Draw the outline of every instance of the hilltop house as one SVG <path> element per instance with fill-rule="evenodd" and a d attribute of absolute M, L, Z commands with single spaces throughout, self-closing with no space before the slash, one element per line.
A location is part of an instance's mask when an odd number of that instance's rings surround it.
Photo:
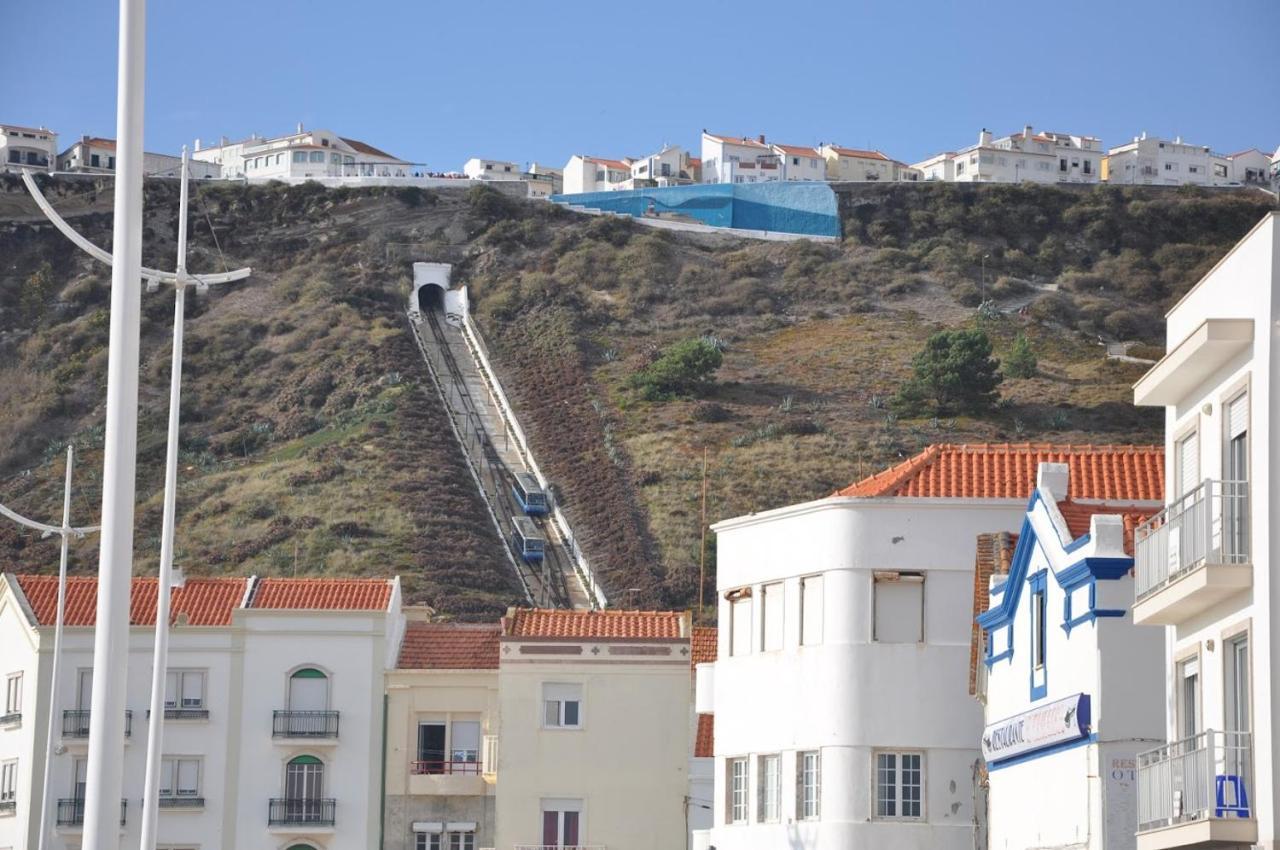
<path fill-rule="evenodd" d="M 20 168 L 51 170 L 55 167 L 57 159 L 57 133 L 43 127 L 35 128 L 9 124 L 0 124 L 0 166 L 11 169 Z"/>
<path fill-rule="evenodd" d="M 977 144 L 951 152 L 940 154 L 917 163 L 912 167 L 920 172 L 925 180 L 942 180 L 956 182 L 979 182 L 1096 183 L 1102 179 L 1103 148 L 1100 140 L 1092 136 L 1052 132 L 1035 132 L 1028 124 L 1021 132 L 997 138 L 986 128 L 980 131 Z"/>
<path fill-rule="evenodd" d="M 256 135 L 234 143 L 224 137 L 218 145 L 204 147 L 198 139 L 191 158 L 220 165 L 223 177 L 246 177 L 252 179 L 300 179 L 326 177 L 411 177 L 411 164 L 361 141 L 340 136 L 328 130 L 306 131 L 300 123 L 295 134 L 267 139 Z"/>
<path fill-rule="evenodd" d="M 764 135 L 753 138 L 727 136 L 712 134 L 703 129 L 701 139 L 702 183 L 745 183 L 768 182 L 781 180 L 781 158 L 779 153 L 766 143 Z"/>
<path fill-rule="evenodd" d="M 981 664 L 977 693 L 984 705 L 985 724 L 981 740 L 989 791 L 988 846 L 992 850 L 1022 850 L 1033 847 L 1076 847 L 1085 850 L 1121 850 L 1134 847 L 1137 822 L 1136 756 L 1162 736 L 1161 706 L 1163 702 L 1162 640 L 1133 623 L 1127 608 L 1133 585 L 1132 533 L 1135 526 L 1159 510 L 1160 460 L 1153 452 L 1147 478 L 1118 478 L 1102 500 L 1070 498 L 1072 470 L 1064 463 L 1042 463 L 1018 534 L 980 535 L 977 563 L 990 565 L 975 571 L 975 620 L 980 628 L 971 647 L 971 660 Z"/>
<path fill-rule="evenodd" d="M 584 156 L 574 154 L 563 168 L 563 193 L 568 194 L 607 191 L 620 188 L 623 183 L 630 179 L 631 165 L 629 161 Z"/>
<path fill-rule="evenodd" d="M 311 850 L 363 850 L 376 845 L 379 832 L 383 670 L 394 662 L 401 626 L 399 579 L 179 578 L 173 591 L 157 838 L 160 847 L 299 847 Z M 48 719 L 54 713 L 55 740 L 45 848 L 68 850 L 82 846 L 97 578 L 72 576 L 68 581 L 64 637 L 55 699 L 51 671 L 58 580 L 56 576 L 0 574 L 0 673 L 6 680 L 7 706 L 0 724 L 0 780 L 9 816 L 0 810 L 0 847 L 33 850 L 39 845 Z M 157 580 L 132 579 L 120 843 L 137 847 L 141 821 Z"/>
<path fill-rule="evenodd" d="M 97 137 L 83 136 L 57 156 L 57 171 L 106 174 L 115 172 L 116 140 Z M 145 176 L 160 176 L 177 177 L 181 175 L 181 156 L 143 152 L 143 171 Z M 213 163 L 189 159 L 189 174 L 195 180 L 221 177 L 221 166 Z"/>
<path fill-rule="evenodd" d="M 1227 158 L 1231 165 L 1231 174 L 1233 181 L 1246 185 L 1269 187 L 1271 179 L 1272 158 L 1257 148 L 1253 148 L 1228 155 Z"/>
<path fill-rule="evenodd" d="M 522 170 L 518 164 L 513 162 L 493 160 L 473 157 L 467 160 L 463 168 L 463 174 L 470 179 L 479 180 L 522 180 Z"/>
<path fill-rule="evenodd" d="M 823 499 L 723 521 L 713 527 L 717 535 L 718 652 L 714 663 L 698 664 L 696 709 L 714 715 L 714 811 L 712 828 L 695 834 L 695 850 L 752 850 L 768 848 L 894 848 L 898 850 L 972 850 L 984 827 L 985 809 L 975 777 L 983 719 L 980 707 L 969 697 L 965 672 L 972 623 L 968 606 L 954 603 L 971 595 L 975 564 L 957 542 L 991 530 L 1018 531 L 1040 462 L 1066 462 L 1072 470 L 1071 496 L 1082 501 L 1108 498 L 1118 480 L 1155 482 L 1160 452 L 1148 447 L 1007 445 L 934 445 L 914 458 Z M 1159 498 L 1153 482 L 1143 497 Z"/>
<path fill-rule="evenodd" d="M 1104 179 L 1112 183 L 1144 185 L 1204 185 L 1215 186 L 1228 185 L 1236 181 L 1232 174 L 1231 162 L 1228 157 L 1211 151 L 1209 147 L 1185 143 L 1180 136 L 1171 141 L 1149 136 L 1144 132 L 1129 142 L 1110 149 L 1106 157 Z"/>

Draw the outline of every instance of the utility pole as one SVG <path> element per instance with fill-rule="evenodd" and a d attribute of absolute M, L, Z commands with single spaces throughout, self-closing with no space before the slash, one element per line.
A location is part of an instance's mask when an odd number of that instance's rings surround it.
<path fill-rule="evenodd" d="M 119 16 L 116 161 L 109 346 L 98 589 L 83 837 L 83 850 L 118 850 L 123 760 L 136 469 L 139 350 L 140 342 L 143 152 L 146 0 L 119 0 Z"/>
<path fill-rule="evenodd" d="M 706 514 L 707 494 L 707 464 L 708 450 L 704 444 L 702 471 L 701 504 L 701 522 L 700 565 L 698 593 L 698 617 L 702 619 L 704 612 L 705 566 L 707 518 Z"/>

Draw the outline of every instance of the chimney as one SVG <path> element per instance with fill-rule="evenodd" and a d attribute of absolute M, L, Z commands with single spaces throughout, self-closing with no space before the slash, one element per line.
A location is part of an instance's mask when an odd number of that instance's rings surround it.
<path fill-rule="evenodd" d="M 1182 143 L 1182 138 L 1179 134 L 1178 136 L 1175 136 L 1174 143 L 1177 144 L 1181 145 Z"/>
<path fill-rule="evenodd" d="M 1037 472 L 1037 489 L 1047 492 L 1055 503 L 1068 497 L 1069 465 L 1061 463 L 1040 462 Z"/>
<path fill-rule="evenodd" d="M 987 128 L 983 128 L 979 134 L 978 144 L 981 146 L 990 145 L 992 141 L 992 134 Z"/>
<path fill-rule="evenodd" d="M 1147 133 L 1144 129 L 1139 137 L 1135 137 L 1135 141 L 1143 141 L 1147 139 Z"/>
<path fill-rule="evenodd" d="M 761 145 L 766 143 L 766 138 L 764 134 L 759 134 L 758 137 L 758 141 Z"/>
<path fill-rule="evenodd" d="M 1033 134 L 1033 129 L 1031 125 L 1024 125 L 1023 133 L 1024 135 L 1024 141 L 1028 141 L 1032 138 Z"/>
<path fill-rule="evenodd" d="M 194 141 L 194 151 L 198 152 L 202 149 L 202 144 L 201 139 L 197 138 Z"/>
<path fill-rule="evenodd" d="M 298 122 L 296 128 L 296 133 L 300 135 L 304 132 L 303 126 L 303 122 Z"/>
<path fill-rule="evenodd" d="M 229 144 L 229 138 L 224 135 L 220 137 L 220 146 L 225 146 Z"/>

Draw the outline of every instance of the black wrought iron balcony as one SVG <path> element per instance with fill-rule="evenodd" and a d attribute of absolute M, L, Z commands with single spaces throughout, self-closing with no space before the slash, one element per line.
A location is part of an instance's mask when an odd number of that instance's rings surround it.
<path fill-rule="evenodd" d="M 63 715 L 62 738 L 88 738 L 90 727 L 90 711 L 86 709 L 74 709 L 72 710 L 64 710 Z M 130 738 L 132 723 L 132 710 L 125 710 L 125 736 Z"/>
<path fill-rule="evenodd" d="M 6 799 L 0 800 L 0 816 L 10 816 L 16 814 L 16 799 L 11 796 Z"/>
<path fill-rule="evenodd" d="M 207 720 L 209 717 L 209 710 L 205 708 L 167 706 L 164 710 L 164 718 L 167 720 Z M 148 708 L 146 714 L 149 720 L 151 712 Z"/>
<path fill-rule="evenodd" d="M 274 798 L 269 801 L 268 826 L 311 826 L 332 827 L 335 823 L 336 799 L 310 799 Z"/>
<path fill-rule="evenodd" d="M 10 726 L 19 725 L 21 722 L 22 716 L 21 712 L 11 712 L 0 715 L 0 726 Z"/>
<path fill-rule="evenodd" d="M 272 735 L 276 738 L 295 738 L 326 739 L 337 738 L 339 729 L 339 711 L 330 711 L 274 710 L 273 715 L 273 726 Z"/>
<path fill-rule="evenodd" d="M 58 799 L 56 810 L 56 825 L 61 827 L 76 826 L 83 826 L 85 814 L 85 800 L 78 798 Z M 125 826 L 127 817 L 127 799 L 121 799 L 121 814 L 120 825 Z"/>
<path fill-rule="evenodd" d="M 158 807 L 162 809 L 190 809 L 203 808 L 205 804 L 204 797 L 193 796 L 182 794 L 173 795 L 171 794 L 162 794 L 158 799 Z"/>

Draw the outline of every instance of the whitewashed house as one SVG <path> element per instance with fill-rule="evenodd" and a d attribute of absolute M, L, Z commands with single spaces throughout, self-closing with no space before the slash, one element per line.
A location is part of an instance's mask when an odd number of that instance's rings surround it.
<path fill-rule="evenodd" d="M 474 180 L 521 180 L 523 173 L 519 163 L 487 159 L 473 157 L 467 160 L 463 167 L 463 174 L 467 177 Z"/>
<path fill-rule="evenodd" d="M 678 145 L 664 145 L 658 152 L 644 157 L 626 159 L 630 172 L 630 177 L 623 188 L 641 188 L 646 186 L 663 187 L 693 183 L 688 154 Z"/>
<path fill-rule="evenodd" d="M 1101 181 L 1104 150 L 1100 140 L 1092 136 L 1044 131 L 1036 132 L 1028 125 L 1020 132 L 997 138 L 986 128 L 980 131 L 977 144 L 959 150 L 938 155 L 914 164 L 912 168 L 918 170 L 924 180 L 942 180 L 954 182 L 980 182 L 1095 183 Z"/>
<path fill-rule="evenodd" d="M 1172 141 L 1149 136 L 1144 132 L 1130 142 L 1109 149 L 1106 160 L 1106 178 L 1108 182 L 1129 185 L 1198 185 L 1221 186 L 1235 183 L 1230 158 L 1212 151 L 1208 146 L 1188 144 L 1179 136 Z"/>
<path fill-rule="evenodd" d="M 1165 407 L 1166 508 L 1135 532 L 1136 569 L 1134 622 L 1163 627 L 1165 694 L 1162 716 L 1168 744 L 1139 755 L 1139 850 L 1185 847 L 1280 847 L 1276 774 L 1279 753 L 1273 685 L 1280 667 L 1274 648 L 1280 636 L 1270 614 L 1280 588 L 1272 568 L 1280 558 L 1280 537 L 1272 539 L 1280 498 L 1270 414 L 1275 406 L 1274 382 L 1280 379 L 1280 350 L 1274 345 L 1280 316 L 1280 214 L 1267 215 L 1167 313 L 1168 353 L 1133 387 L 1136 405 Z"/>
<path fill-rule="evenodd" d="M 218 145 L 203 146 L 198 139 L 191 158 L 219 165 L 223 177 L 242 177 L 257 180 L 300 180 L 329 177 L 412 177 L 412 164 L 361 141 L 340 136 L 328 130 L 305 130 L 300 123 L 295 134 L 272 138 L 254 135 L 238 142 L 231 142 L 224 136 Z"/>
<path fill-rule="evenodd" d="M 1043 462 L 1018 535 L 1003 535 L 1014 547 L 1001 553 L 999 568 L 975 576 L 976 620 L 981 629 L 985 726 L 981 740 L 989 788 L 988 843 L 990 850 L 1067 847 L 1089 850 L 1122 850 L 1135 847 L 1137 820 L 1136 756 L 1163 735 L 1163 646 L 1159 636 L 1133 623 L 1128 610 L 1133 588 L 1132 529 L 1159 509 L 1159 458 L 1135 471 L 1156 477 L 1118 477 L 1104 500 L 1069 499 L 1071 469 L 1065 464 Z M 979 537 L 979 562 L 991 540 Z"/>
<path fill-rule="evenodd" d="M 565 165 L 562 178 L 563 192 L 567 194 L 607 191 L 622 188 L 624 183 L 630 179 L 631 166 L 629 161 L 584 156 L 575 154 Z"/>
<path fill-rule="evenodd" d="M 965 673 L 972 634 L 973 551 L 955 543 L 994 529 L 1014 533 L 1025 519 L 1026 498 L 1042 460 L 1071 464 L 1073 499 L 1103 499 L 1118 471 L 1150 466 L 1151 448 L 1008 445 L 941 445 L 824 499 L 723 521 L 712 527 L 717 535 L 718 650 L 716 663 L 698 665 L 697 711 L 714 714 L 714 824 L 694 837 L 696 850 L 752 850 L 768 848 L 893 848 L 897 850 L 972 850 L 983 829 L 985 810 L 980 782 L 982 710 L 969 693 Z"/>
<path fill-rule="evenodd" d="M 780 179 L 784 181 L 825 181 L 827 177 L 827 160 L 820 150 L 811 146 L 798 146 L 773 143 L 770 148 L 777 155 L 780 166 Z"/>
<path fill-rule="evenodd" d="M 737 137 L 713 134 L 703 129 L 701 137 L 701 179 L 703 183 L 752 183 L 777 181 L 782 179 L 781 156 L 767 143 L 763 134 L 755 138 Z"/>
<path fill-rule="evenodd" d="M 83 136 L 57 156 L 57 171 L 68 172 L 109 174 L 115 171 L 116 140 L 97 137 Z M 145 176 L 158 176 L 177 177 L 181 176 L 181 156 L 143 152 L 143 171 Z M 213 163 L 190 159 L 189 172 L 193 179 L 207 179 L 221 177 L 221 166 Z"/>
<path fill-rule="evenodd" d="M 1231 165 L 1231 174 L 1233 181 L 1245 185 L 1269 187 L 1271 178 L 1271 173 L 1272 158 L 1257 148 L 1253 148 L 1228 155 L 1227 158 Z"/>
<path fill-rule="evenodd" d="M 363 850 L 376 845 L 380 824 L 383 672 L 393 661 L 401 627 L 399 580 L 189 578 L 174 587 L 157 834 L 159 847 L 298 847 L 310 850 Z M 0 800 L 13 804 L 0 809 L 0 848 L 38 848 L 48 717 L 54 712 L 55 742 L 45 848 L 68 850 L 81 847 L 97 586 L 94 577 L 70 577 L 57 700 L 51 705 L 51 669 L 57 578 L 0 574 L 0 671 L 13 698 L 0 730 Z M 156 580 L 135 577 L 132 592 L 121 823 L 121 846 L 138 846 L 141 819 L 156 598 Z"/>
<path fill-rule="evenodd" d="M 57 159 L 57 133 L 46 128 L 34 128 L 10 124 L 0 124 L 0 167 L 11 169 L 24 169 L 51 170 L 55 167 Z"/>
<path fill-rule="evenodd" d="M 831 144 L 823 144 L 820 149 L 826 164 L 826 179 L 834 181 L 849 182 L 892 182 L 895 178 L 895 161 L 879 151 L 854 149 Z"/>

